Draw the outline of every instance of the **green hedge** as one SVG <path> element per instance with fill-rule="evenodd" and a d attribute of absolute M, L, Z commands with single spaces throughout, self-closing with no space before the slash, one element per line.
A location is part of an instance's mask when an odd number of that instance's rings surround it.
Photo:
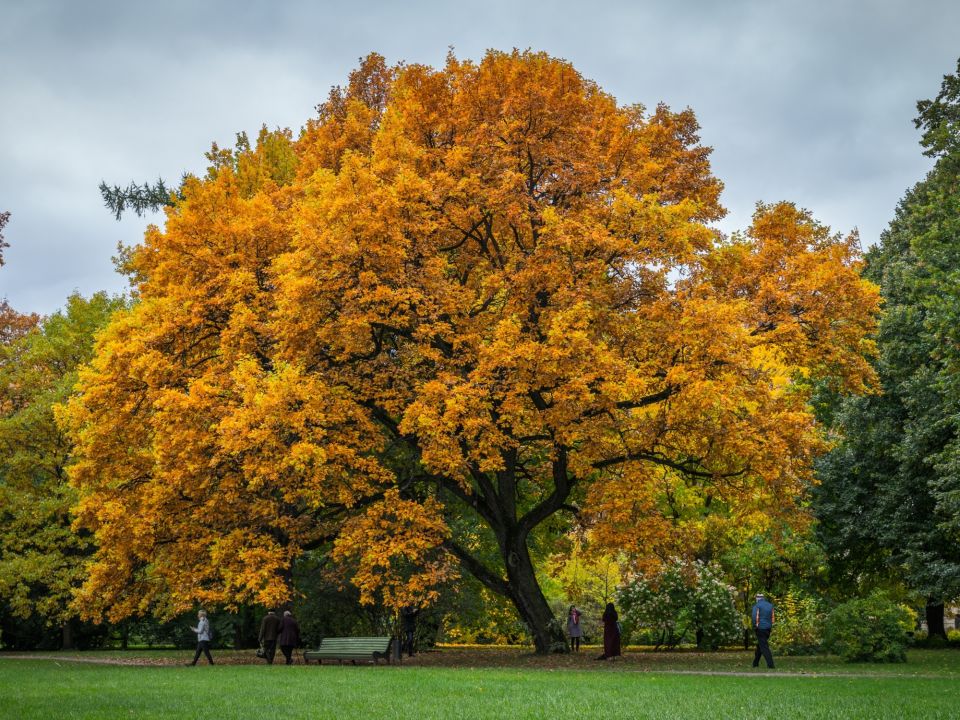
<path fill-rule="evenodd" d="M 828 616 L 824 645 L 828 651 L 839 655 L 849 662 L 905 662 L 906 650 L 910 640 L 908 633 L 912 630 L 914 619 L 913 613 L 906 607 L 896 604 L 883 595 L 876 593 L 866 598 L 851 600 L 835 608 Z"/>

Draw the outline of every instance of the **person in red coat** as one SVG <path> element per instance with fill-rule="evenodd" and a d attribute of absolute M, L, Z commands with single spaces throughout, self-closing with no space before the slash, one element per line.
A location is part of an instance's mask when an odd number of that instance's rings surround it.
<path fill-rule="evenodd" d="M 608 603 L 602 617 L 604 625 L 604 652 L 598 659 L 603 660 L 621 656 L 621 639 L 620 626 L 618 620 L 618 614 L 614 607 L 613 603 Z"/>
<path fill-rule="evenodd" d="M 293 649 L 299 646 L 301 641 L 299 626 L 289 610 L 285 611 L 281 621 L 279 639 L 279 645 L 288 665 L 293 664 L 292 655 Z"/>

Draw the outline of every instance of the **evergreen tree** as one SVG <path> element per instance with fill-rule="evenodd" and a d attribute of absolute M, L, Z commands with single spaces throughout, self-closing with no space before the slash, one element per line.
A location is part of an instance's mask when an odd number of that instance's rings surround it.
<path fill-rule="evenodd" d="M 937 161 L 929 175 L 906 194 L 880 243 L 868 253 L 865 275 L 880 286 L 886 309 L 878 332 L 879 355 L 876 362 L 881 394 L 845 399 L 833 419 L 843 438 L 820 464 L 816 506 L 822 539 L 837 571 L 852 580 L 881 576 L 902 578 L 909 587 L 928 597 L 927 618 L 930 633 L 944 636 L 943 603 L 960 595 L 960 502 L 958 420 L 960 385 L 958 381 L 957 322 L 960 270 L 960 192 L 957 170 L 960 166 L 960 79 L 951 74 L 935 100 L 918 102 L 917 126 L 925 131 L 921 143 Z"/>

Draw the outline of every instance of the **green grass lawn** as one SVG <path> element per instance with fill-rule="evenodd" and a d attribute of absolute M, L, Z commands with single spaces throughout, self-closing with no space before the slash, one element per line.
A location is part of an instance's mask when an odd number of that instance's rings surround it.
<path fill-rule="evenodd" d="M 699 652 L 694 650 L 671 652 L 638 651 L 633 648 L 614 663 L 599 663 L 594 660 L 601 650 L 598 646 L 584 648 L 581 653 L 539 657 L 522 648 L 508 649 L 487 646 L 473 647 L 451 646 L 438 653 L 426 653 L 414 659 L 417 664 L 429 666 L 486 667 L 510 667 L 583 670 L 620 671 L 629 670 L 655 672 L 659 671 L 682 672 L 750 672 L 754 651 Z M 960 648 L 931 650 L 913 648 L 908 651 L 908 662 L 891 664 L 848 663 L 835 656 L 783 656 L 775 654 L 777 672 L 802 675 L 817 674 L 931 676 L 960 678 Z"/>
<path fill-rule="evenodd" d="M 622 663 L 596 663 L 597 669 L 558 667 L 542 661 L 540 666 L 477 667 L 404 664 L 400 666 L 293 666 L 219 665 L 211 667 L 97 665 L 61 660 L 19 660 L 0 657 L 0 718 L 53 720 L 60 718 L 259 718 L 340 718 L 383 717 L 410 720 L 441 718 L 629 718 L 955 718 L 960 714 L 959 652 L 913 650 L 908 664 L 842 666 L 856 675 L 825 676 L 804 673 L 832 672 L 838 663 L 803 659 L 803 669 L 794 665 L 802 659 L 782 658 L 781 667 L 792 675 L 767 675 L 765 671 L 745 676 L 673 674 L 669 670 L 705 671 L 743 670 L 743 653 L 711 657 L 680 653 L 654 671 L 639 665 L 635 658 L 649 653 L 630 653 Z M 424 654 L 433 661 L 451 652 Z M 162 656 L 171 661 L 182 658 L 182 654 Z M 107 657 L 90 652 L 83 657 Z"/>

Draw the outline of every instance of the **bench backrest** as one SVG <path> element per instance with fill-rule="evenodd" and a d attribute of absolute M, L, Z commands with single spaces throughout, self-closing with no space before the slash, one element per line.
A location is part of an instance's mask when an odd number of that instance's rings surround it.
<path fill-rule="evenodd" d="M 392 638 L 388 637 L 353 637 L 325 638 L 321 641 L 320 650 L 337 652 L 366 653 L 372 654 L 373 652 L 386 653 Z"/>

